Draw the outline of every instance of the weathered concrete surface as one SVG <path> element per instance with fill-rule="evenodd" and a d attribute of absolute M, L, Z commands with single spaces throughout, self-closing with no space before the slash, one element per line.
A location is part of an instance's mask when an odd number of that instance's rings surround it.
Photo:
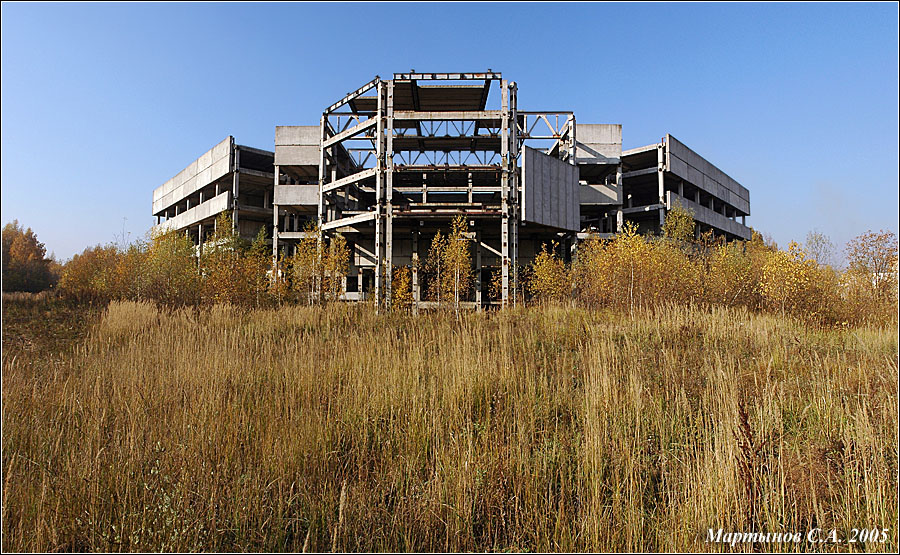
<path fill-rule="evenodd" d="M 622 124 L 590 124 L 576 123 L 576 163 L 581 164 L 618 164 L 622 154 Z"/>
<path fill-rule="evenodd" d="M 275 164 L 287 166 L 318 166 L 319 160 L 319 126 L 276 126 L 275 143 Z"/>
<path fill-rule="evenodd" d="M 695 220 L 699 222 L 721 230 L 746 240 L 751 239 L 752 233 L 749 227 L 743 225 L 739 222 L 731 219 L 709 208 L 696 203 L 672 191 L 666 191 L 666 208 L 670 209 L 678 205 L 692 212 Z"/>
<path fill-rule="evenodd" d="M 171 218 L 157 225 L 152 228 L 154 232 L 162 232 L 179 229 L 196 224 L 230 208 L 231 206 L 231 195 L 230 191 L 225 191 L 217 196 Z"/>
<path fill-rule="evenodd" d="M 580 228 L 580 213 L 579 209 L 580 195 L 578 188 L 578 167 L 526 146 L 522 154 L 522 179 L 524 194 L 522 205 L 522 218 L 524 221 L 577 232 Z"/>
<path fill-rule="evenodd" d="M 666 134 L 666 167 L 668 171 L 702 189 L 708 193 L 730 205 L 746 215 L 750 215 L 749 191 L 735 180 L 704 158 L 669 134 Z"/>
<path fill-rule="evenodd" d="M 229 136 L 195 160 L 184 169 L 153 192 L 153 215 L 159 214 L 167 208 L 189 196 L 218 179 L 226 175 L 233 170 L 232 158 L 233 154 L 234 138 Z"/>
<path fill-rule="evenodd" d="M 274 204 L 285 206 L 310 206 L 314 207 L 318 205 L 319 189 L 319 185 L 277 185 L 274 190 Z"/>

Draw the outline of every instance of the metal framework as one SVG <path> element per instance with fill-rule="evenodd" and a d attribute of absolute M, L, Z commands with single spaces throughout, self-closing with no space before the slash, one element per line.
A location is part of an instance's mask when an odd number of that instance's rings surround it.
<path fill-rule="evenodd" d="M 516 304 L 520 211 L 519 161 L 521 150 L 527 140 L 552 141 L 546 153 L 574 165 L 575 161 L 575 121 L 573 112 L 518 112 L 516 83 L 505 80 L 499 72 L 469 73 L 395 73 L 392 79 L 375 78 L 326 108 L 320 120 L 318 223 L 325 234 L 337 231 L 365 233 L 366 226 L 374 225 L 374 292 L 376 304 L 390 303 L 395 232 L 410 233 L 413 248 L 413 286 L 416 303 L 421 302 L 416 265 L 421 225 L 426 221 L 447 220 L 461 214 L 471 221 L 477 246 L 476 304 L 481 304 L 481 249 L 493 250 L 483 240 L 497 235 L 501 277 L 500 306 Z M 486 108 L 491 88 L 499 88 L 500 109 Z"/>

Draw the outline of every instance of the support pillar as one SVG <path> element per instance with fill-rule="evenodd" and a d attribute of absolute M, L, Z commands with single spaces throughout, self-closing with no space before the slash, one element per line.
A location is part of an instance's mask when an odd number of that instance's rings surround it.
<path fill-rule="evenodd" d="M 665 164 L 665 155 L 664 151 L 665 145 L 662 140 L 657 146 L 658 178 L 658 204 L 665 205 L 665 182 L 664 178 Z M 659 232 L 662 233 L 665 217 L 665 208 L 659 208 Z"/>
<path fill-rule="evenodd" d="M 620 161 L 617 167 L 616 172 L 616 176 L 617 198 L 619 206 L 616 211 L 615 232 L 619 234 L 622 230 L 624 222 L 624 216 L 622 207 L 623 203 L 624 190 L 623 189 L 623 176 L 622 165 Z M 629 197 L 629 204 L 631 201 Z"/>
<path fill-rule="evenodd" d="M 475 287 L 475 298 L 477 310 L 482 311 L 482 291 L 483 287 L 482 280 L 482 256 L 481 235 L 480 231 L 475 231 L 476 255 L 476 264 Z"/>
<path fill-rule="evenodd" d="M 235 144 L 233 147 L 233 182 L 232 186 L 233 206 L 233 218 L 232 225 L 234 234 L 237 234 L 239 229 L 238 222 L 239 195 L 240 175 L 239 171 L 240 165 L 240 151 Z"/>
<path fill-rule="evenodd" d="M 501 82 L 501 219 L 501 307 L 506 309 L 510 300 L 510 250 L 509 246 L 510 236 L 509 176 L 509 120 L 509 94 L 507 82 L 504 78 Z"/>
<path fill-rule="evenodd" d="M 273 221 L 272 244 L 272 254 L 273 260 L 272 264 L 273 272 L 273 280 L 277 280 L 279 276 L 278 243 L 279 239 L 279 205 L 273 203 Z M 280 183 L 280 169 L 279 165 L 274 165 L 274 187 L 277 188 Z"/>
<path fill-rule="evenodd" d="M 385 303 L 389 308 L 392 302 L 393 252 L 393 207 L 392 203 L 393 189 L 393 104 L 394 84 L 392 79 L 386 83 L 386 105 L 385 110 L 386 114 L 384 134 L 385 138 L 385 170 L 386 174 L 385 185 L 386 206 L 385 247 L 385 270 L 386 274 L 385 291 Z"/>
<path fill-rule="evenodd" d="M 418 313 L 418 308 L 421 297 L 419 282 L 419 275 L 418 271 L 419 267 L 419 239 L 420 233 L 418 227 L 415 227 L 412 232 L 412 283 L 413 309 L 414 313 Z M 418 222 L 413 221 L 412 226 L 418 226 Z"/>
<path fill-rule="evenodd" d="M 384 158 L 384 87 L 382 82 L 378 82 L 376 86 L 377 93 L 376 128 L 376 168 L 375 239 L 375 280 L 374 289 L 376 310 L 380 308 L 383 302 L 383 295 L 384 267 L 385 263 L 384 256 L 384 196 L 385 163 Z"/>

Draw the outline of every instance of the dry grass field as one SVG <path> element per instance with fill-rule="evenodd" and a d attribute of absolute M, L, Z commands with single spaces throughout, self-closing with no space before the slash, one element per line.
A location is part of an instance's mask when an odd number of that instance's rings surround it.
<path fill-rule="evenodd" d="M 732 551 L 732 547 L 705 543 L 706 530 L 781 532 L 836 529 L 843 538 L 854 528 L 889 528 L 887 541 L 850 544 L 741 544 L 733 550 L 785 550 L 896 551 L 898 518 L 898 343 L 896 327 L 822 327 L 742 309 L 668 307 L 635 313 L 550 306 L 491 313 L 376 314 L 368 307 L 347 306 L 240 309 L 223 306 L 163 311 L 148 303 L 112 302 L 107 309 L 55 324 L 71 328 L 65 348 L 28 348 L 28 333 L 47 339 L 47 330 L 19 325 L 15 300 L 5 302 L 2 401 L 2 547 L 4 551 L 232 551 L 337 551 L 626 550 Z"/>

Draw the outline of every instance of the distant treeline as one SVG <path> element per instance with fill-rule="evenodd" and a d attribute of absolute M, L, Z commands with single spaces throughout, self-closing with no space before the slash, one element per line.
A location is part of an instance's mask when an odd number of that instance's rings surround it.
<path fill-rule="evenodd" d="M 831 244 L 822 234 L 810 234 L 805 248 L 793 242 L 782 250 L 755 231 L 751 240 L 727 242 L 708 233 L 695 238 L 693 217 L 678 207 L 669 213 L 661 236 L 644 236 L 627 223 L 622 233 L 607 239 L 591 239 L 581 242 L 571 264 L 561 258 L 556 244 L 545 245 L 532 264 L 518 269 L 518 303 L 555 302 L 632 311 L 672 303 L 739 306 L 788 314 L 823 323 L 894 322 L 897 314 L 897 236 L 890 232 L 868 232 L 850 241 L 845 248 L 846 269 L 838 270 L 827 263 Z M 349 266 L 349 248 L 340 234 L 320 243 L 314 226 L 292 256 L 283 256 L 273 269 L 271 251 L 262 232 L 251 243 L 236 235 L 228 215 L 221 215 L 214 236 L 200 248 L 182 233 L 168 232 L 124 246 L 112 245 L 90 247 L 62 267 L 58 287 L 61 293 L 75 299 L 105 302 L 111 300 L 150 300 L 173 306 L 225 303 L 246 306 L 265 306 L 283 303 L 320 304 L 338 301 Z M 471 242 L 466 233 L 464 218 L 457 218 L 445 235 L 438 233 L 418 269 L 423 299 L 458 308 L 460 301 L 472 298 L 475 279 L 471 261 Z M 400 310 L 413 304 L 411 266 L 402 266 L 392 269 L 392 305 Z M 500 273 L 484 287 L 487 298 L 499 298 Z M 4 230 L 4 291 L 7 284 L 7 226 Z M 10 273 L 24 266 L 18 262 L 9 264 Z M 15 247 L 8 251 L 15 261 Z"/>

